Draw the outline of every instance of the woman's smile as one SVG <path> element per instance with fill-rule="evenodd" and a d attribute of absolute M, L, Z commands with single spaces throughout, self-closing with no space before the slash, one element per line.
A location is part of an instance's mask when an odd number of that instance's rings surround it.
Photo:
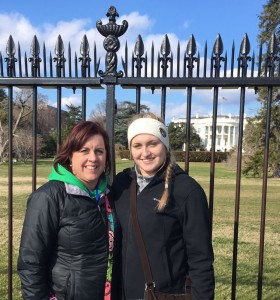
<path fill-rule="evenodd" d="M 138 168 L 143 176 L 151 176 L 155 174 L 165 161 L 166 155 L 166 148 L 164 144 L 156 137 L 150 134 L 139 134 L 132 139 L 131 144 L 131 153 L 136 164 Z"/>
<path fill-rule="evenodd" d="M 75 176 L 81 181 L 85 184 L 85 186 L 91 190 L 93 190 L 95 187 L 101 174 L 104 172 L 106 163 L 106 153 L 104 141 L 101 135 L 97 134 L 88 139 L 88 140 L 79 151 L 74 152 L 72 156 L 72 171 Z"/>

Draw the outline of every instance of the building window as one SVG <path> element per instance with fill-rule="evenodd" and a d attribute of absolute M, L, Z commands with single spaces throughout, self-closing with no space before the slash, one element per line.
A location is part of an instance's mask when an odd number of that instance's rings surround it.
<path fill-rule="evenodd" d="M 228 126 L 224 126 L 224 133 L 227 134 L 228 134 Z"/>
<path fill-rule="evenodd" d="M 224 139 L 225 146 L 227 146 L 228 140 L 228 138 L 226 136 Z"/>

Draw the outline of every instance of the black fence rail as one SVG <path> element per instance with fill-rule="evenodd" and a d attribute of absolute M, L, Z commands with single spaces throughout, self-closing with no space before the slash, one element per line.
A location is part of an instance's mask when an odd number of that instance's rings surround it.
<path fill-rule="evenodd" d="M 193 89 L 198 88 L 209 88 L 213 92 L 212 121 L 212 135 L 209 192 L 209 202 L 211 225 L 213 221 L 214 190 L 215 184 L 215 159 L 219 88 L 238 88 L 240 100 L 239 115 L 240 120 L 238 136 L 236 182 L 232 270 L 232 290 L 231 299 L 236 299 L 236 283 L 240 196 L 242 151 L 244 120 L 244 110 L 247 87 L 257 90 L 261 88 L 267 88 L 267 103 L 264 164 L 263 169 L 262 200 L 258 278 L 258 299 L 262 299 L 262 292 L 265 226 L 268 171 L 269 141 L 273 88 L 280 87 L 280 71 L 278 38 L 273 33 L 265 53 L 262 44 L 257 53 L 253 52 L 251 56 L 250 42 L 246 33 L 236 53 L 234 42 L 230 54 L 224 53 L 222 37 L 218 35 L 214 43 L 213 49 L 209 51 L 206 42 L 203 55 L 198 52 L 195 39 L 193 35 L 189 39 L 186 49 L 181 49 L 180 42 L 172 52 L 168 36 L 164 36 L 159 52 L 155 53 L 154 44 L 147 52 L 140 34 L 136 39 L 133 55 L 128 54 L 129 50 L 126 43 L 124 50 L 124 55 L 121 59 L 122 71 L 117 70 L 119 64 L 117 53 L 120 48 L 119 37 L 125 34 L 129 24 L 124 20 L 121 26 L 116 23 L 117 11 L 113 6 L 108 9 L 107 15 L 109 22 L 103 25 L 101 21 L 96 22 L 97 29 L 104 38 L 103 44 L 106 52 L 104 63 L 98 56 L 96 44 L 94 43 L 92 52 L 86 35 L 82 37 L 79 54 L 73 51 L 70 42 L 66 51 L 62 37 L 58 36 L 54 50 L 48 56 L 45 44 L 41 48 L 36 35 L 31 42 L 30 54 L 22 54 L 20 45 L 16 46 L 11 35 L 8 40 L 5 54 L 0 53 L 0 88 L 7 88 L 9 101 L 8 114 L 9 158 L 13 158 L 13 100 L 15 87 L 33 89 L 33 127 L 32 131 L 33 145 L 32 189 L 36 190 L 37 142 L 37 110 L 38 88 L 51 88 L 56 90 L 57 104 L 57 125 L 58 134 L 57 145 L 61 144 L 61 112 L 62 88 L 82 89 L 82 115 L 85 120 L 87 114 L 86 108 L 88 89 L 106 87 L 106 126 L 110 137 L 111 155 L 113 163 L 113 177 L 115 173 L 114 135 L 115 103 L 116 87 L 135 90 L 136 111 L 140 111 L 142 88 L 156 89 L 160 91 L 161 103 L 161 116 L 165 119 L 167 92 L 173 88 L 187 90 L 186 101 L 187 105 L 186 114 L 186 146 L 185 169 L 189 172 L 189 164 L 190 126 L 192 109 Z M 12 300 L 13 206 L 13 170 L 12 159 L 9 159 L 8 188 L 8 298 Z"/>

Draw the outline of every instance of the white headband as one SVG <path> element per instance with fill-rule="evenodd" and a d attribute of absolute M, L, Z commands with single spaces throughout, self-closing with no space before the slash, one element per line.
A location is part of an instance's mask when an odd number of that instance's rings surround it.
<path fill-rule="evenodd" d="M 128 130 L 128 145 L 130 149 L 130 145 L 131 141 L 136 135 L 143 134 L 149 134 L 153 135 L 159 139 L 166 147 L 169 151 L 169 141 L 168 132 L 166 126 L 161 122 L 155 119 L 149 118 L 139 118 L 134 121 L 129 125 Z"/>

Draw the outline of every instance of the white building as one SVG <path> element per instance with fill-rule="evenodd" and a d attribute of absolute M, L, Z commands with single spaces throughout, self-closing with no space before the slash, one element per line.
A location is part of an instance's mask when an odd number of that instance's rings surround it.
<path fill-rule="evenodd" d="M 217 116 L 216 141 L 216 151 L 228 151 L 234 147 L 237 146 L 238 142 L 239 120 L 239 116 L 231 116 L 231 114 L 226 115 L 221 115 Z M 211 150 L 212 136 L 212 116 L 204 116 L 200 117 L 197 113 L 196 117 L 191 118 L 191 123 L 194 127 L 197 133 L 200 137 L 205 148 L 209 151 Z M 178 123 L 185 123 L 187 119 L 183 118 L 176 119 L 172 118 L 171 122 Z M 244 117 L 244 129 L 247 123 L 245 115 Z"/>

